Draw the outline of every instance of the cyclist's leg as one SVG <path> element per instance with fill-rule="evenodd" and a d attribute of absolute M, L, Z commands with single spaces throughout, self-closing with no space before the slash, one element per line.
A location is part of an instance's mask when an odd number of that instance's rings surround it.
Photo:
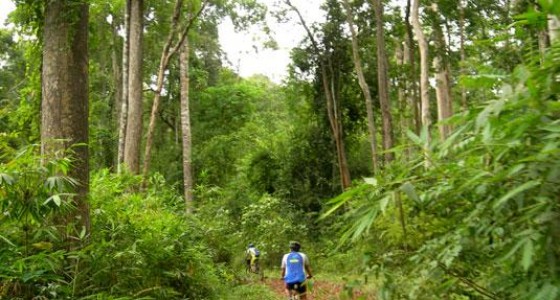
<path fill-rule="evenodd" d="M 255 273 L 257 267 L 256 265 L 256 261 L 255 257 L 252 257 L 251 260 L 251 269 L 250 269 L 252 273 Z"/>
<path fill-rule="evenodd" d="M 286 285 L 286 288 L 288 292 L 289 298 L 289 299 L 293 300 L 298 299 L 307 299 L 306 296 L 306 288 L 305 283 L 296 283 L 294 284 Z"/>
<path fill-rule="evenodd" d="M 286 282 L 285 286 L 285 290 L 288 297 L 288 299 L 292 300 L 296 299 L 295 297 L 297 293 L 294 288 L 293 284 L 287 284 Z"/>
<path fill-rule="evenodd" d="M 307 299 L 307 282 L 303 281 L 305 282 L 300 283 L 297 290 L 298 295 L 299 295 L 298 299 L 305 300 Z"/>

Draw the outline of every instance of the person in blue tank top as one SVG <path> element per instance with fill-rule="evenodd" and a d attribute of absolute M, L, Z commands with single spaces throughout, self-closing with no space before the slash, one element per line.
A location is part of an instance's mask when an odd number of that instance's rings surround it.
<path fill-rule="evenodd" d="M 289 297 L 293 291 L 297 292 L 302 300 L 307 299 L 306 290 L 307 292 L 305 280 L 312 277 L 311 269 L 308 257 L 300 251 L 301 246 L 299 242 L 293 241 L 289 244 L 290 249 L 290 253 L 288 253 L 283 256 L 281 268 L 282 270 L 282 277 L 285 283 L 286 291 Z"/>

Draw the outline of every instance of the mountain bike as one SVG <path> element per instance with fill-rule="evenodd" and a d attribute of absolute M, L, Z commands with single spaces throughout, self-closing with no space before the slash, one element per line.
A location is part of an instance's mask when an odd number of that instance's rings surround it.
<path fill-rule="evenodd" d="M 257 257 L 253 257 L 250 261 L 250 262 L 246 267 L 246 273 L 253 273 L 259 275 L 260 280 L 264 279 L 264 273 L 260 265 L 260 261 Z"/>
<path fill-rule="evenodd" d="M 289 290 L 289 300 L 300 300 L 301 296 L 301 294 L 295 289 L 291 289 L 293 290 Z M 306 288 L 306 292 L 304 293 L 309 294 L 311 291 L 312 285 L 311 281 L 307 280 L 306 280 L 301 284 L 304 285 Z M 307 299 L 309 299 L 308 297 Z"/>
<path fill-rule="evenodd" d="M 291 300 L 300 300 L 300 295 L 297 291 L 293 290 L 290 290 L 289 292 L 290 294 L 288 299 Z"/>

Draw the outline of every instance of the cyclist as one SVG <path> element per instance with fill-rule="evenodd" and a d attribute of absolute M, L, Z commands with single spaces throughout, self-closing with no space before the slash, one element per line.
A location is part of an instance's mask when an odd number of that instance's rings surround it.
<path fill-rule="evenodd" d="M 245 257 L 247 268 L 247 270 L 249 270 L 252 272 L 258 272 L 258 260 L 260 255 L 260 251 L 255 247 L 253 243 L 250 243 L 245 253 Z"/>
<path fill-rule="evenodd" d="M 307 299 L 306 290 L 306 279 L 312 278 L 312 273 L 308 257 L 300 251 L 301 246 L 299 242 L 295 241 L 291 241 L 289 245 L 290 253 L 285 254 L 283 257 L 281 267 L 282 271 L 281 275 L 285 283 L 285 288 L 289 298 L 294 293 L 299 295 L 302 300 Z"/>

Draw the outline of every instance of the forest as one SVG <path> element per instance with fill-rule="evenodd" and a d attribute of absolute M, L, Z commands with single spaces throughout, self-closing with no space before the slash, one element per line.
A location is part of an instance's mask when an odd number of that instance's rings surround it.
<path fill-rule="evenodd" d="M 324 21 L 307 20 L 296 0 L 88 0 L 11 0 L 15 7 L 0 30 L 0 299 L 208 299 L 286 299 L 279 264 L 291 241 L 299 241 L 313 268 L 306 299 L 454 299 L 511 299 L 560 300 L 560 0 L 320 0 L 315 9 L 325 15 Z M 218 26 L 228 19 L 240 33 L 256 27 L 271 38 L 258 47 L 276 47 L 270 22 L 294 22 L 303 37 L 292 50 L 286 76 L 280 83 L 261 75 L 243 77 L 230 65 L 219 38 Z M 260 250 L 261 275 L 246 271 L 245 252 L 251 242 Z"/>

